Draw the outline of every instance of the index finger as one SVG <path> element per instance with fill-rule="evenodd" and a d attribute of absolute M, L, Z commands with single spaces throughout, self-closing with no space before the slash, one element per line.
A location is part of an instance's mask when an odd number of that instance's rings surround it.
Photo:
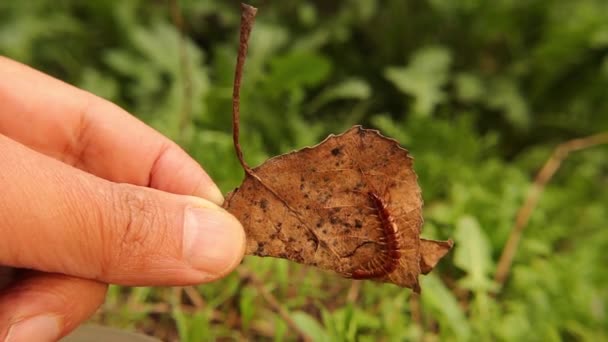
<path fill-rule="evenodd" d="M 173 193 L 200 196 L 221 204 L 224 197 L 206 172 L 176 144 L 122 109 L 110 102 L 51 77 L 22 64 L 0 56 L 0 133 L 35 150 L 108 180 L 146 186 Z"/>

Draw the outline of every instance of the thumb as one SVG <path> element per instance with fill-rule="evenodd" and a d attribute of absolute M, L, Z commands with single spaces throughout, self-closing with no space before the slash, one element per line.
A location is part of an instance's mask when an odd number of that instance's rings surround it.
<path fill-rule="evenodd" d="M 213 203 L 197 197 L 177 195 L 134 185 L 113 183 L 91 175 L 33 151 L 5 137 L 0 135 L 0 188 L 4 189 L 0 201 L 0 265 L 34 269 L 125 285 L 186 285 L 214 280 L 225 275 L 237 266 L 244 254 L 245 236 L 242 227 L 234 217 Z"/>

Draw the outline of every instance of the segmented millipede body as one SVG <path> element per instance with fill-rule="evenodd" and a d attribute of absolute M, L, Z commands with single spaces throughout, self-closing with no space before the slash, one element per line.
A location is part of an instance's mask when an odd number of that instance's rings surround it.
<path fill-rule="evenodd" d="M 384 236 L 385 248 L 383 255 L 386 257 L 378 261 L 375 259 L 370 260 L 364 267 L 353 271 L 351 277 L 354 279 L 368 279 L 381 277 L 391 273 L 397 268 L 401 254 L 400 243 L 398 233 L 398 228 L 385 203 L 380 196 L 373 192 L 369 192 L 368 195 L 374 206 L 378 214 L 380 220 L 382 231 Z"/>

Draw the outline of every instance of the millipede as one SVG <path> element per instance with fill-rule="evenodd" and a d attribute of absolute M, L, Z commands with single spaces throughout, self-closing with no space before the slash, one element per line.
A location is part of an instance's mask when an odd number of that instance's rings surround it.
<path fill-rule="evenodd" d="M 386 245 L 385 250 L 386 260 L 382 260 L 379 266 L 374 265 L 375 259 L 370 260 L 364 267 L 353 271 L 351 277 L 354 279 L 366 279 L 377 278 L 392 273 L 398 266 L 401 253 L 400 243 L 398 233 L 398 228 L 393 217 L 389 211 L 386 204 L 379 195 L 373 192 L 368 192 L 368 196 L 374 205 L 379 217 Z"/>

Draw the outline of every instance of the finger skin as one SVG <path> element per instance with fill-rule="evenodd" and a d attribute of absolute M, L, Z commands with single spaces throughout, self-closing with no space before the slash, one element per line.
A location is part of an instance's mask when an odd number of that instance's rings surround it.
<path fill-rule="evenodd" d="M 39 152 L 111 181 L 151 187 L 169 192 L 203 197 L 217 204 L 222 204 L 223 197 L 218 188 L 197 162 L 188 156 L 179 146 L 112 103 L 14 61 L 0 56 L 0 133 Z"/>
<path fill-rule="evenodd" d="M 47 272 L 58 273 L 123 285 L 184 285 L 211 281 L 224 276 L 238 265 L 244 253 L 244 232 L 236 219 L 212 203 L 196 197 L 176 195 L 147 188 L 109 182 L 45 156 L 0 135 L 0 186 L 3 190 L 0 203 L 0 265 L 34 269 Z M 183 226 L 185 210 L 192 207 L 208 209 L 202 219 L 210 218 L 202 227 L 216 223 L 226 228 L 215 235 L 203 236 L 200 246 L 207 245 L 211 251 L 221 241 L 225 242 L 212 258 L 196 265 L 190 264 L 185 258 Z"/>
<path fill-rule="evenodd" d="M 4 341 L 11 327 L 30 318 L 42 315 L 48 315 L 56 318 L 59 326 L 59 336 L 40 336 L 44 331 L 32 331 L 38 341 L 55 340 L 66 335 L 84 321 L 88 319 L 104 301 L 107 285 L 95 281 L 76 278 L 64 275 L 35 272 L 30 273 L 12 286 L 0 292 L 0 340 Z"/>
<path fill-rule="evenodd" d="M 180 259 L 181 240 L 178 234 L 145 233 L 152 225 L 140 224 L 146 220 L 157 221 L 163 217 L 148 214 L 167 210 L 161 200 L 146 199 L 147 195 L 134 196 L 130 190 L 122 191 L 102 190 L 109 183 L 44 159 L 27 152 L 26 165 L 13 164 L 12 170 L 22 174 L 26 184 L 15 182 L 10 189 L 3 181 L 14 182 L 3 162 L 7 152 L 0 135 L 0 183 L 4 198 L 13 203 L 0 202 L 0 264 L 70 273 L 123 284 L 184 284 L 212 280 L 229 271 L 225 270 L 210 278 L 201 278 L 200 274 L 185 277 L 182 260 L 174 260 L 177 265 L 171 265 L 167 258 Z M 107 180 L 150 187 L 172 193 L 199 196 L 221 205 L 223 196 L 202 168 L 174 143 L 113 104 L 20 64 L 0 56 L 0 133 L 38 152 Z M 41 314 L 57 315 L 61 324 L 61 337 L 65 335 L 90 316 L 103 301 L 107 286 L 100 282 L 63 275 L 31 271 L 29 276 L 14 283 L 9 290 L 0 291 L 0 340 L 4 339 L 11 325 Z M 117 233 L 124 239 L 118 248 L 111 243 L 100 250 L 82 241 L 83 235 L 96 242 L 105 237 L 111 241 L 116 234 L 96 234 L 94 226 L 109 220 L 97 206 L 99 193 L 122 194 L 114 204 L 119 211 L 125 201 L 143 216 L 125 220 L 135 228 L 131 234 Z M 89 212 L 89 217 L 80 210 L 68 211 L 76 206 Z M 97 192 L 97 196 L 83 196 L 82 192 Z M 30 184 L 28 176 L 34 175 L 37 182 Z M 9 189 L 19 196 L 8 196 Z M 12 216 L 2 215 L 9 210 Z M 58 168 L 65 172 L 55 174 Z M 148 253 L 151 248 L 157 253 Z"/>

